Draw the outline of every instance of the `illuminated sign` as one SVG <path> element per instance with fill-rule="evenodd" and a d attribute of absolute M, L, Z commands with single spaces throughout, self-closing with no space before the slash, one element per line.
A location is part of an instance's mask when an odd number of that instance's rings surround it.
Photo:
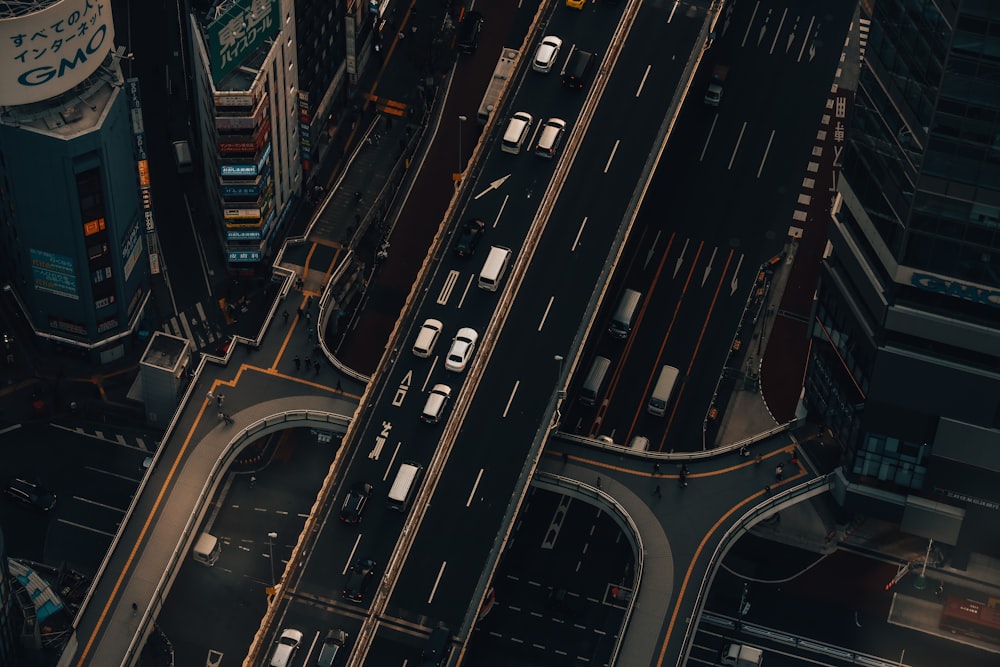
<path fill-rule="evenodd" d="M 980 304 L 1000 309 L 1000 291 L 947 279 L 929 274 L 912 273 L 911 278 L 911 285 L 925 291 L 943 294 Z"/>
<path fill-rule="evenodd" d="M 257 197 L 260 193 L 260 185 L 220 185 L 220 191 L 223 197 Z"/>
<path fill-rule="evenodd" d="M 257 262 L 261 260 L 261 252 L 258 250 L 236 251 L 227 251 L 227 261 L 230 263 L 242 263 Z"/>
<path fill-rule="evenodd" d="M 237 241 L 244 240 L 259 240 L 262 235 L 261 229 L 226 229 L 226 236 L 227 240 Z"/>
<path fill-rule="evenodd" d="M 41 291 L 78 300 L 77 281 L 73 258 L 31 248 L 30 253 L 31 263 L 35 289 Z"/>
<path fill-rule="evenodd" d="M 257 165 L 220 165 L 220 172 L 221 176 L 256 176 L 258 172 Z"/>
<path fill-rule="evenodd" d="M 246 209 L 236 209 L 230 208 L 224 210 L 224 218 L 228 220 L 231 219 L 255 219 L 260 217 L 260 208 Z"/>
<path fill-rule="evenodd" d="M 105 230 L 105 218 L 97 218 L 97 219 L 85 222 L 84 225 L 84 235 L 89 236 L 104 230 Z"/>
<path fill-rule="evenodd" d="M 216 81 L 220 80 L 239 65 L 243 59 L 259 46 L 274 37 L 280 31 L 280 22 L 279 3 L 275 0 L 236 0 L 214 21 L 209 24 L 206 29 L 209 43 L 209 52 L 213 74 Z"/>

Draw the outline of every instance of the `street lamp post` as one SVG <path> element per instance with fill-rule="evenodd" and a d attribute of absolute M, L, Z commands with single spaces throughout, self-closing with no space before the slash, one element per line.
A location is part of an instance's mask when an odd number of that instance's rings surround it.
<path fill-rule="evenodd" d="M 566 395 L 565 389 L 562 383 L 563 365 L 564 356 L 556 354 L 558 355 L 554 355 L 554 359 L 558 364 L 558 377 L 559 387 L 557 395 L 557 399 L 560 400 L 564 399 Z"/>
<path fill-rule="evenodd" d="M 459 122 L 458 139 L 458 172 L 459 174 L 463 173 L 462 135 L 464 123 L 468 118 L 464 115 L 459 115 L 458 118 Z"/>
<path fill-rule="evenodd" d="M 269 556 L 271 575 L 271 587 L 275 587 L 275 576 L 273 552 L 273 542 L 278 536 L 276 532 L 270 532 L 266 534 L 268 539 Z"/>

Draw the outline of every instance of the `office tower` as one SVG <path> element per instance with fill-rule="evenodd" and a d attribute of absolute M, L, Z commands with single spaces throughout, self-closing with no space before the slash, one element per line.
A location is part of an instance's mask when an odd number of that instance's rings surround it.
<path fill-rule="evenodd" d="M 952 545 L 952 563 L 961 567 L 974 552 L 1000 554 L 1000 543 L 994 517 L 1000 505 L 1000 56 L 1000 4 L 989 0 L 881 0 L 861 4 L 871 12 L 870 30 L 849 125 L 830 238 L 830 252 L 822 269 L 805 395 L 810 414 L 833 432 L 843 450 L 843 474 L 849 484 L 840 496 L 846 506 L 900 522 L 902 530 Z"/>
<path fill-rule="evenodd" d="M 96 362 L 115 360 L 128 349 L 149 294 L 149 256 L 154 230 L 144 217 L 139 185 L 142 160 L 137 157 L 129 98 L 113 43 L 114 33 L 110 7 L 82 0 L 37 0 L 33 2 L 1 3 L 0 90 L 0 276 L 9 308 L 18 309 L 36 336 L 58 349 L 70 350 Z"/>

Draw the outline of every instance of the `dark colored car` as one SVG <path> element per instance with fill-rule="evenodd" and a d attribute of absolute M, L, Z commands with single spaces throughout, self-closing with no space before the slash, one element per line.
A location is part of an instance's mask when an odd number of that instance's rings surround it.
<path fill-rule="evenodd" d="M 347 580 L 341 593 L 345 599 L 355 602 L 359 602 L 363 601 L 374 577 L 376 564 L 373 560 L 357 558 L 348 572 Z"/>
<path fill-rule="evenodd" d="M 464 223 L 459 233 L 455 246 L 455 253 L 460 257 L 464 257 L 473 255 L 485 231 L 485 224 L 482 220 L 476 219 L 470 219 Z"/>
<path fill-rule="evenodd" d="M 470 11 L 465 13 L 458 27 L 456 39 L 456 45 L 458 49 L 465 53 L 471 54 L 475 52 L 478 47 L 478 41 L 484 20 L 482 14 L 476 11 Z"/>
<path fill-rule="evenodd" d="M 56 496 L 38 484 L 19 478 L 14 478 L 3 490 L 3 495 L 7 498 L 42 511 L 48 511 L 56 506 Z"/>
<path fill-rule="evenodd" d="M 347 653 L 344 649 L 348 636 L 344 630 L 340 629 L 329 630 L 320 648 L 319 654 L 316 660 L 316 667 L 333 667 L 338 657 L 342 652 Z"/>
<path fill-rule="evenodd" d="M 425 646 L 422 652 L 421 658 L 423 667 L 440 667 L 444 662 L 448 655 L 450 647 L 450 631 L 447 626 L 439 624 L 431 633 Z"/>
<path fill-rule="evenodd" d="M 345 523 L 352 524 L 359 524 L 361 520 L 364 509 L 373 487 L 370 483 L 361 483 L 353 486 L 348 493 L 344 500 L 340 514 L 340 520 Z"/>

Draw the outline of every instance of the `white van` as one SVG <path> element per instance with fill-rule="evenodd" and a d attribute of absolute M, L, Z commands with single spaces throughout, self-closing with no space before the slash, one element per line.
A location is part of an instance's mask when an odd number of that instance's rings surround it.
<path fill-rule="evenodd" d="M 519 154 L 523 145 L 530 132 L 533 121 L 533 117 L 529 114 L 525 112 L 516 112 L 509 121 L 501 142 L 501 151 L 513 154 Z"/>
<path fill-rule="evenodd" d="M 478 287 L 491 291 L 496 291 L 503 277 L 509 263 L 512 253 L 510 249 L 502 246 L 492 246 L 479 275 L 478 282 Z"/>
<path fill-rule="evenodd" d="M 442 322 L 435 319 L 427 319 L 420 328 L 412 348 L 413 354 L 419 357 L 424 358 L 430 357 L 443 328 Z"/>
<path fill-rule="evenodd" d="M 589 406 L 595 405 L 611 363 L 607 357 L 598 356 L 593 361 L 589 372 L 580 391 L 579 400 L 581 404 Z"/>
<path fill-rule="evenodd" d="M 626 289 L 620 299 L 609 326 L 609 332 L 612 337 L 620 339 L 626 339 L 631 331 L 634 319 L 639 307 L 642 295 L 641 293 L 631 289 Z"/>
<path fill-rule="evenodd" d="M 654 416 L 664 416 L 665 414 L 667 405 L 673 393 L 679 374 L 679 369 L 668 365 L 664 365 L 661 370 L 656 384 L 648 401 L 647 407 L 647 411 Z"/>
<path fill-rule="evenodd" d="M 192 550 L 192 558 L 196 561 L 210 567 L 216 563 L 221 552 L 221 543 L 218 538 L 206 532 L 201 532 Z"/>
<path fill-rule="evenodd" d="M 389 492 L 387 505 L 391 509 L 402 512 L 407 511 L 419 485 L 419 481 L 424 469 L 420 464 L 412 462 L 402 462 Z"/>

